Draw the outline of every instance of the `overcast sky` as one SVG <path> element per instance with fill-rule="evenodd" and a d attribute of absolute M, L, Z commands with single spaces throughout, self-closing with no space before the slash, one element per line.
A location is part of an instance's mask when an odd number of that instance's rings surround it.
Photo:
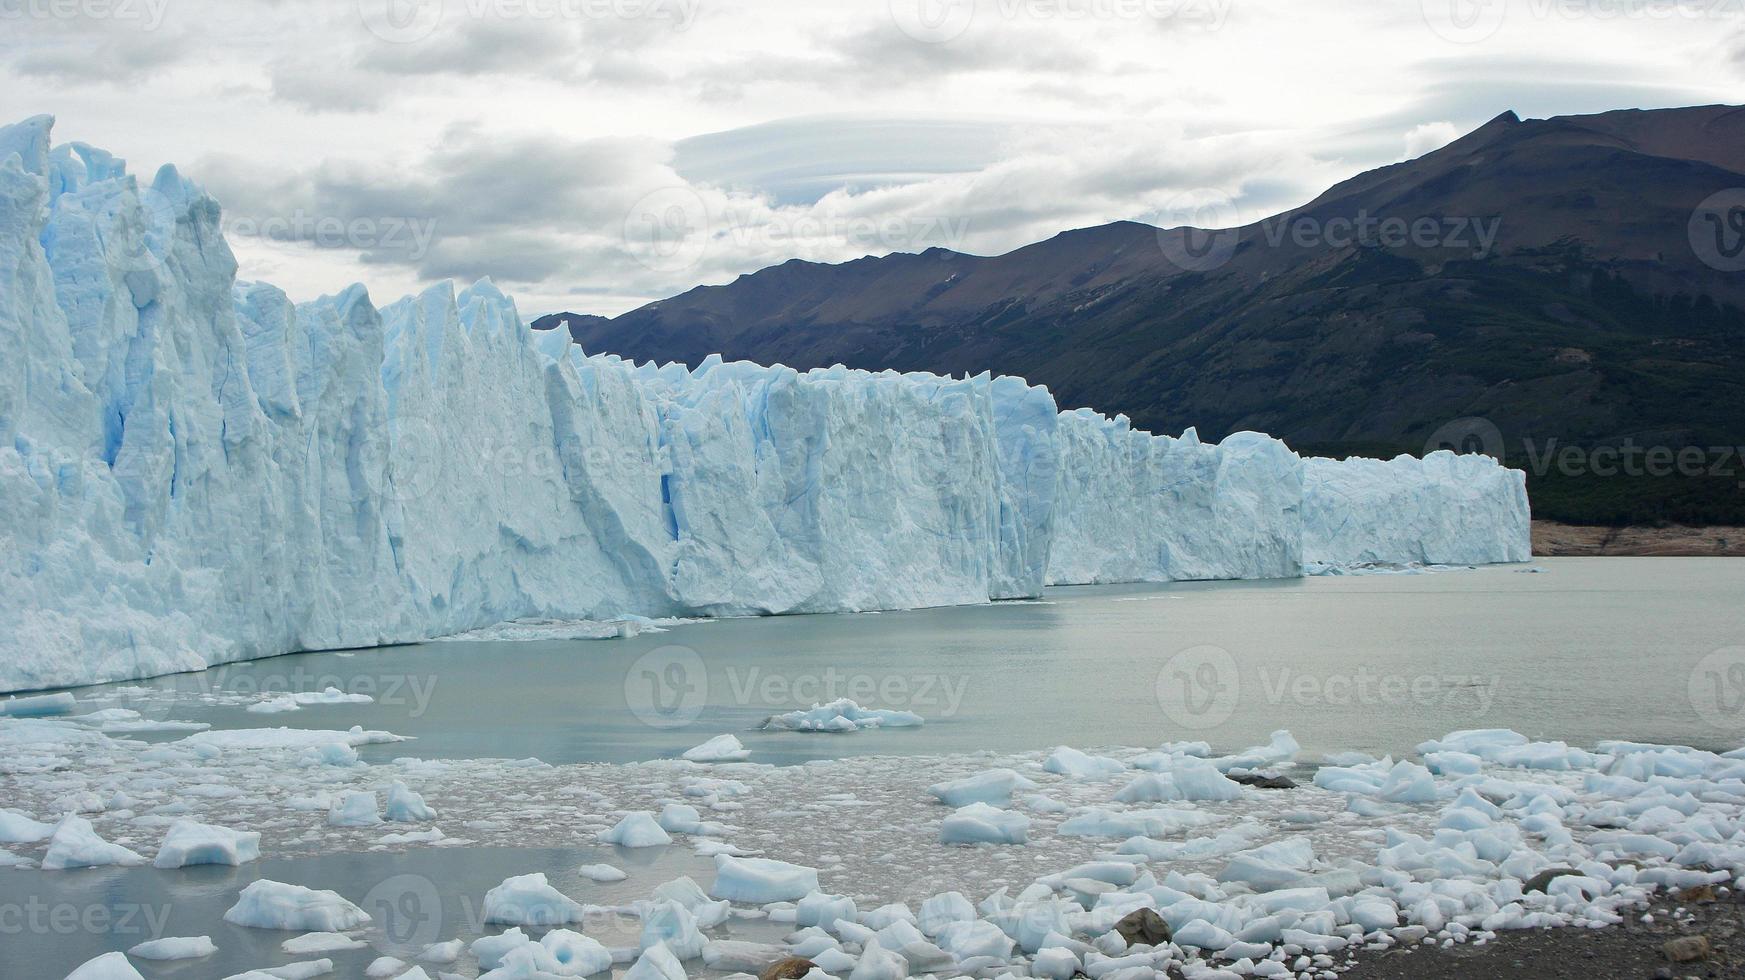
<path fill-rule="evenodd" d="M 1745 78 L 1745 0 L 521 0 L 0 0 L 0 108 L 8 121 L 45 111 L 57 115 L 56 141 L 81 140 L 114 151 L 143 176 L 172 161 L 219 199 L 244 278 L 269 280 L 305 300 L 362 280 L 380 303 L 439 279 L 495 278 L 530 316 L 560 310 L 608 314 L 795 257 L 825 262 L 939 245 L 987 255 L 1106 220 L 1238 224 L 1302 203 L 1339 178 L 1432 149 L 1510 108 L 1525 117 L 1735 101 Z"/>

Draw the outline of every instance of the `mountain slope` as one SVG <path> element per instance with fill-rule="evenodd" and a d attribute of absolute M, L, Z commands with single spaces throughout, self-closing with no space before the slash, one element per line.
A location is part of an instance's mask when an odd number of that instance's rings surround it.
<path fill-rule="evenodd" d="M 1332 453 L 1421 450 L 1427 437 L 1452 419 L 1478 415 L 1498 426 L 1513 457 L 1548 444 L 1706 446 L 1745 442 L 1745 275 L 1706 265 L 1692 244 L 1692 210 L 1716 192 L 1745 186 L 1745 108 L 1714 106 L 1523 121 L 1508 113 L 1436 152 L 1345 180 L 1302 208 L 1235 230 L 1211 233 L 1123 222 L 1069 232 L 1000 256 L 976 257 L 939 249 L 825 266 L 793 260 L 717 287 L 702 287 L 609 320 L 560 315 L 583 348 L 643 359 L 694 361 L 710 353 L 803 367 L 842 362 L 856 367 L 1014 373 L 1051 386 L 1062 403 L 1128 413 L 1142 427 L 1167 432 L 1195 424 L 1210 437 L 1249 427 L 1279 434 L 1301 447 Z M 1595 483 L 1549 468 L 1533 475 L 1541 511 L 1576 520 L 1745 520 L 1735 480 Z"/>

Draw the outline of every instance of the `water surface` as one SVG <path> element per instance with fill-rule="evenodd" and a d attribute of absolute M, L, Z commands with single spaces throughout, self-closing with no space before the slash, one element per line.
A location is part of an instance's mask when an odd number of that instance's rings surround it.
<path fill-rule="evenodd" d="M 365 748 L 366 757 L 535 757 L 550 763 L 631 761 L 673 756 L 715 734 L 733 732 L 763 761 L 786 763 L 854 754 L 909 754 L 1205 740 L 1222 749 L 1263 742 L 1274 729 L 1289 728 L 1310 754 L 1351 750 L 1396 754 L 1456 728 L 1512 727 L 1534 737 L 1583 744 L 1610 737 L 1735 749 L 1745 738 L 1730 681 L 1745 673 L 1745 649 L 1733 661 L 1715 652 L 1745 643 L 1745 559 L 1567 558 L 1535 563 L 1428 574 L 1327 577 L 1286 581 L 1057 588 L 1043 600 L 874 614 L 723 620 L 617 640 L 430 643 L 368 651 L 290 655 L 146 682 L 152 688 L 196 693 L 316 690 L 329 685 L 377 697 L 375 704 L 322 706 L 272 716 L 188 700 L 152 707 L 160 715 L 232 727 L 372 728 L 416 737 L 416 741 Z M 769 715 L 839 696 L 922 714 L 924 728 L 811 736 L 759 729 Z"/>

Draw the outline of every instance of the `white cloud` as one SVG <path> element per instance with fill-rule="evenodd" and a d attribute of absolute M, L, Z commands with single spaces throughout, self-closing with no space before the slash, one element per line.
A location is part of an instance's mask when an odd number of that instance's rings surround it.
<path fill-rule="evenodd" d="M 1477 42 L 1438 35 L 1415 0 L 975 0 L 972 16 L 946 41 L 919 40 L 900 0 L 443 0 L 431 21 L 382 22 L 386 0 L 172 0 L 158 22 L 86 18 L 7 21 L 0 56 L 0 117 L 58 112 L 60 139 L 84 139 L 132 159 L 140 173 L 170 161 L 209 185 L 234 219 L 359 219 L 374 233 L 333 239 L 304 228 L 237 240 L 243 275 L 271 279 L 304 298 L 362 279 L 383 299 L 441 276 L 495 275 L 516 289 L 529 313 L 561 308 L 607 313 L 796 256 L 828 262 L 937 244 L 988 254 L 1074 227 L 1123 218 L 1167 220 L 1190 201 L 1221 200 L 1244 221 L 1292 206 L 1356 171 L 1427 151 L 1509 108 L 1530 115 L 1737 98 L 1725 85 L 1745 24 L 1693 17 L 1640 22 L 1512 1 L 1499 28 Z M 382 232 L 396 218 L 432 230 L 425 244 Z"/>
<path fill-rule="evenodd" d="M 1405 133 L 1405 150 L 1401 160 L 1414 159 L 1447 145 L 1463 134 L 1459 128 L 1446 120 L 1417 125 Z"/>

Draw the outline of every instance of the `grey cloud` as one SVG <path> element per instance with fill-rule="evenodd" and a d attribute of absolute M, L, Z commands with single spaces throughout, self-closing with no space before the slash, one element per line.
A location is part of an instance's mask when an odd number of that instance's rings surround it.
<path fill-rule="evenodd" d="M 427 39 L 414 43 L 372 45 L 358 61 L 359 67 L 394 75 L 450 74 L 464 76 L 491 74 L 572 75 L 578 60 L 579 35 L 570 22 L 504 18 L 459 19 L 444 26 Z"/>
<path fill-rule="evenodd" d="M 373 110 L 382 106 L 388 94 L 386 87 L 378 79 L 344 65 L 301 56 L 277 59 L 268 66 L 270 93 L 276 99 L 314 111 L 361 112 Z"/>
<path fill-rule="evenodd" d="M 146 80 L 186 59 L 199 48 L 187 34 L 178 32 L 121 30 L 104 35 L 88 31 L 63 33 L 59 39 L 21 49 L 11 61 L 11 69 L 19 75 L 49 78 L 63 84 L 133 84 Z"/>
<path fill-rule="evenodd" d="M 1064 72 L 1089 69 L 1096 63 L 1092 51 L 1064 40 L 1061 34 L 1044 29 L 1024 30 L 1009 27 L 1002 31 L 970 29 L 957 38 L 941 43 L 921 42 L 905 34 L 892 23 L 863 29 L 831 40 L 828 47 L 844 60 L 851 77 L 874 79 L 882 86 L 910 79 L 936 79 L 939 73 L 1002 70 L 1037 72 Z"/>

